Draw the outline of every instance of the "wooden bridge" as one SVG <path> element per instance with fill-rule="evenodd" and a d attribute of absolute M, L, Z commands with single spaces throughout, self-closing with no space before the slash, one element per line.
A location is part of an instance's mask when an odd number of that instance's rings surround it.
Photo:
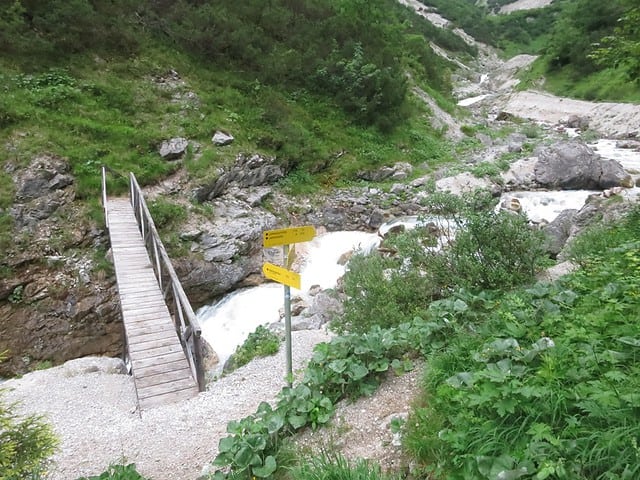
<path fill-rule="evenodd" d="M 201 340 L 201 329 L 158 234 L 135 176 L 130 174 L 130 198 L 107 198 L 106 169 L 102 168 L 103 202 L 105 210 L 105 219 L 109 233 L 126 339 L 126 346 L 135 383 L 140 410 L 188 399 L 204 389 L 204 373 L 202 367 Z"/>

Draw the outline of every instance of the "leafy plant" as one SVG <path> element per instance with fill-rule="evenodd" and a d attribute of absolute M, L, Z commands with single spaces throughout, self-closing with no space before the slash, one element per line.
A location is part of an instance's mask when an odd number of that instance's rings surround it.
<path fill-rule="evenodd" d="M 613 230 L 609 248 L 592 254 L 583 269 L 552 284 L 541 283 L 488 297 L 464 296 L 433 303 L 429 310 L 455 320 L 454 329 L 445 348 L 431 355 L 425 378 L 424 404 L 415 408 L 407 424 L 406 446 L 435 478 L 483 479 L 488 478 L 633 478 L 639 474 L 637 439 L 640 433 L 636 404 L 638 383 L 636 309 L 640 277 L 640 256 L 638 252 L 638 209 Z"/>
<path fill-rule="evenodd" d="M 117 465 L 112 465 L 106 470 L 99 475 L 95 476 L 78 478 L 78 480 L 145 480 L 145 478 L 137 472 L 135 464 L 115 464 Z"/>

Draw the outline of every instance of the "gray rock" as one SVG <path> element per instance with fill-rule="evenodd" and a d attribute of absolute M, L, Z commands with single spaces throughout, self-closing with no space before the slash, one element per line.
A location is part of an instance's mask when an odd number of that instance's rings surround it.
<path fill-rule="evenodd" d="M 212 142 L 217 146 L 225 146 L 230 144 L 234 141 L 234 137 L 231 135 L 221 131 L 216 131 L 212 138 Z"/>
<path fill-rule="evenodd" d="M 160 156 L 167 160 L 173 160 L 181 158 L 186 152 L 189 144 L 188 139 L 180 137 L 176 137 L 169 140 L 163 141 L 159 150 Z"/>
<path fill-rule="evenodd" d="M 589 126 L 590 119 L 585 116 L 580 116 L 575 114 L 571 114 L 568 118 L 566 122 L 567 127 L 572 128 L 576 128 L 582 130 L 586 130 Z"/>
<path fill-rule="evenodd" d="M 604 160 L 590 148 L 580 141 L 563 141 L 548 147 L 540 147 L 537 151 L 538 160 L 534 169 L 536 182 L 543 187 L 554 189 L 603 189 L 633 184 L 629 176 L 618 162 L 611 160 Z"/>
<path fill-rule="evenodd" d="M 543 228 L 543 232 L 545 233 L 547 240 L 545 243 L 545 250 L 555 258 L 562 250 L 571 234 L 572 229 L 577 211 L 578 210 L 568 209 L 562 212 L 550 223 Z"/>
<path fill-rule="evenodd" d="M 201 186 L 195 193 L 196 200 L 202 202 L 216 198 L 222 195 L 234 187 L 246 188 L 251 187 L 263 186 L 272 184 L 284 177 L 284 172 L 281 166 L 275 164 L 275 159 L 254 155 L 249 156 L 244 154 L 239 154 L 233 166 L 226 170 L 221 172 L 219 176 L 206 185 Z M 264 191 L 259 194 L 266 195 L 271 192 Z"/>
<path fill-rule="evenodd" d="M 437 191 L 447 191 L 455 195 L 460 195 L 464 193 L 472 192 L 477 189 L 488 189 L 493 191 L 496 187 L 488 178 L 477 178 L 467 171 L 452 177 L 443 178 L 435 182 Z"/>

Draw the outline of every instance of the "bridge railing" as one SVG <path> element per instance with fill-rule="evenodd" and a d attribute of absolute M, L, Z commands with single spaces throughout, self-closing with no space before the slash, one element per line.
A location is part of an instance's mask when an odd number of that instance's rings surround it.
<path fill-rule="evenodd" d="M 201 327 L 180 282 L 158 233 L 146 203 L 141 189 L 133 173 L 129 173 L 130 199 L 139 228 L 147 250 L 159 285 L 165 301 L 171 312 L 176 330 L 184 349 L 194 378 L 197 382 L 200 392 L 205 389 Z M 106 185 L 106 167 L 102 167 L 103 202 L 105 213 L 105 220 L 108 220 Z"/>

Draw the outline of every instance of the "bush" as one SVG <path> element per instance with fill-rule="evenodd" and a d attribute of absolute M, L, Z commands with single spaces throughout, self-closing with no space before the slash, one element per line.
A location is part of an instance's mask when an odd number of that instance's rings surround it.
<path fill-rule="evenodd" d="M 390 257 L 375 255 L 367 257 L 357 256 L 352 259 L 344 280 L 344 290 L 347 296 L 343 316 L 331 324 L 336 331 L 366 332 L 374 325 L 385 327 L 397 325 L 423 313 L 431 301 L 441 298 L 460 288 L 476 291 L 487 289 L 507 289 L 531 280 L 542 262 L 543 254 L 541 233 L 530 228 L 524 215 L 493 211 L 490 197 L 482 195 L 461 200 L 447 195 L 433 195 L 429 206 L 436 216 L 423 226 L 385 239 L 385 248 L 396 253 Z M 434 233 L 447 237 L 451 244 L 436 249 L 438 238 Z"/>
<path fill-rule="evenodd" d="M 58 442 L 51 428 L 41 417 L 32 415 L 28 416 L 21 416 L 16 413 L 16 404 L 6 404 L 1 397 L 2 392 L 0 389 L 0 478 L 4 480 L 12 480 L 39 479 L 45 477 L 49 457 L 53 454 L 57 446 Z"/>
<path fill-rule="evenodd" d="M 229 359 L 228 368 L 226 364 L 225 372 L 229 372 L 247 364 L 256 357 L 263 357 L 272 355 L 278 352 L 280 344 L 280 339 L 276 334 L 264 326 L 260 325 L 254 332 L 250 333 L 248 337 L 242 345 L 238 346 L 235 352 Z"/>
<path fill-rule="evenodd" d="M 608 248 L 590 254 L 590 260 L 583 269 L 552 284 L 541 283 L 490 297 L 464 294 L 455 301 L 446 300 L 432 304 L 431 311 L 441 311 L 456 329 L 448 334 L 446 347 L 430 355 L 425 378 L 424 404 L 416 407 L 406 424 L 405 445 L 432 478 L 469 479 L 503 478 L 576 479 L 639 478 L 640 466 L 637 461 L 640 418 L 638 410 L 638 380 L 637 295 L 640 270 L 638 211 L 610 232 Z"/>

